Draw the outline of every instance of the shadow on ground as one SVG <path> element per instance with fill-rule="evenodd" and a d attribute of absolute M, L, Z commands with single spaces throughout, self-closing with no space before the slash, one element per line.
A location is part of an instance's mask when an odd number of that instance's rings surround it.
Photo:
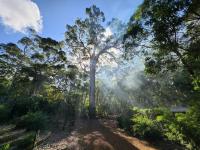
<path fill-rule="evenodd" d="M 82 123 L 80 130 L 79 128 L 79 133 L 81 136 L 80 140 L 80 144 L 81 144 L 83 149 L 92 150 L 124 150 L 122 149 L 131 150 L 138 150 L 138 148 L 137 148 L 127 141 L 127 140 L 111 131 L 112 130 L 107 127 L 105 127 L 102 123 L 97 120 L 90 120 L 92 121 L 87 122 L 89 121 L 81 122 L 81 125 Z"/>
<path fill-rule="evenodd" d="M 153 146 L 145 141 L 140 140 L 134 137 L 131 137 L 127 135 L 122 131 L 118 130 L 116 124 L 110 120 L 77 120 L 73 128 L 72 132 L 61 131 L 55 129 L 55 131 L 48 140 L 38 147 L 39 150 L 158 150 Z"/>

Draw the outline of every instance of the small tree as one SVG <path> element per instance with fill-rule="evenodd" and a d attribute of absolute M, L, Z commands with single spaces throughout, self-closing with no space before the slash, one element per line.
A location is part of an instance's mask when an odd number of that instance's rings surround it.
<path fill-rule="evenodd" d="M 70 49 L 73 55 L 77 57 L 80 64 L 84 70 L 85 71 L 89 71 L 90 88 L 89 93 L 90 105 L 89 110 L 89 114 L 90 118 L 94 118 L 96 114 L 95 101 L 95 79 L 96 67 L 99 60 L 99 57 L 104 54 L 107 54 L 113 57 L 113 55 L 109 50 L 113 48 L 118 48 L 119 44 L 119 37 L 117 41 L 112 35 L 106 35 L 105 32 L 106 31 L 103 25 L 102 24 L 105 20 L 104 14 L 100 9 L 93 5 L 92 7 L 86 9 L 87 18 L 83 20 L 79 19 L 76 20 L 74 25 L 67 25 L 67 30 L 65 34 L 65 40 L 67 45 Z"/>

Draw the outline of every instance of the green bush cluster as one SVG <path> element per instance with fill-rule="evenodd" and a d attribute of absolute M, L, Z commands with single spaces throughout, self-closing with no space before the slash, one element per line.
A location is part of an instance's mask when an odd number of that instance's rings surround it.
<path fill-rule="evenodd" d="M 9 120 L 11 116 L 11 110 L 9 106 L 5 104 L 0 104 L 0 117 L 1 123 L 3 123 Z"/>
<path fill-rule="evenodd" d="M 171 122 L 164 124 L 165 127 L 163 132 L 168 139 L 174 141 L 175 141 L 185 146 L 189 149 L 200 149 L 200 143 L 199 145 L 200 137 L 200 123 L 199 112 L 197 112 L 198 110 L 191 108 L 186 114 L 180 113 L 175 114 L 174 118 L 169 119 L 169 122 L 171 119 Z"/>
<path fill-rule="evenodd" d="M 58 124 L 59 122 L 64 120 L 64 124 L 66 124 L 73 121 L 75 117 L 77 109 L 77 95 L 73 95 L 67 96 L 70 98 L 65 101 L 61 100 L 51 101 L 41 96 L 24 97 L 20 96 L 14 99 L 5 101 L 6 102 L 0 102 L 0 119 L 2 124 L 5 123 L 10 123 L 15 124 L 20 128 L 24 128 L 30 130 L 34 130 L 43 129 L 47 126 L 47 122 L 51 120 L 54 121 L 52 125 Z M 53 126 L 49 126 L 47 127 L 51 127 Z"/>
<path fill-rule="evenodd" d="M 19 116 L 21 116 L 27 114 L 28 112 L 32 112 L 41 111 L 41 110 L 46 113 L 53 113 L 55 109 L 53 108 L 57 106 L 56 102 L 50 102 L 46 99 L 41 97 L 29 97 L 31 98 L 24 97 L 20 97 L 18 98 L 14 101 L 11 102 L 13 106 L 13 114 L 18 117 Z"/>
<path fill-rule="evenodd" d="M 33 150 L 34 146 L 34 142 L 36 137 L 36 132 L 32 131 L 34 132 L 25 133 L 27 134 L 23 136 L 24 137 L 15 141 L 14 139 L 11 143 L 4 144 L 0 146 L 0 150 L 12 150 L 10 149 L 17 150 Z"/>
<path fill-rule="evenodd" d="M 22 150 L 20 149 L 33 150 L 35 138 L 36 136 L 36 132 L 31 132 L 25 136 L 24 139 L 17 141 L 17 143 L 14 143 L 17 145 L 17 149 Z"/>
<path fill-rule="evenodd" d="M 131 119 L 133 115 L 133 112 L 130 108 L 128 111 L 122 114 L 122 115 L 117 118 L 118 124 L 119 127 L 124 129 L 124 130 L 130 134 L 133 133 L 131 131 L 133 130 L 131 130 L 133 123 Z"/>
<path fill-rule="evenodd" d="M 6 144 L 1 147 L 0 146 L 0 150 L 10 150 L 10 144 Z"/>
<path fill-rule="evenodd" d="M 60 101 L 51 102 L 44 98 L 40 97 L 18 97 L 14 100 L 8 100 L 5 102 L 1 102 L 0 105 L 0 116 L 1 124 L 12 122 L 13 124 L 17 124 L 18 127 L 23 128 L 30 130 L 44 129 L 45 125 L 48 120 L 50 116 L 54 115 L 55 113 L 58 109 L 57 109 L 59 105 Z"/>
<path fill-rule="evenodd" d="M 155 140 L 160 139 L 162 138 L 162 134 L 161 134 L 157 125 L 156 126 L 156 121 L 150 118 L 144 113 L 145 114 L 138 114 L 134 117 L 132 119 L 133 124 L 132 129 L 132 133 L 136 136 L 143 138 L 145 138 Z"/>
<path fill-rule="evenodd" d="M 47 115 L 44 114 L 44 113 L 37 111 L 39 112 L 29 112 L 25 115 L 21 116 L 19 120 L 17 121 L 16 126 L 20 128 L 25 128 L 29 130 L 38 130 L 45 129 L 46 125 L 47 125 L 48 119 Z"/>
<path fill-rule="evenodd" d="M 129 110 L 133 113 L 125 114 L 121 115 L 118 119 L 118 121 L 119 127 L 124 129 L 129 133 L 134 136 L 147 139 L 150 140 L 167 140 L 175 142 L 185 146 L 188 149 L 198 149 L 200 148 L 199 144 L 200 138 L 200 116 L 199 109 L 198 105 L 195 105 L 195 107 L 191 107 L 186 113 L 178 113 L 174 114 L 172 113 L 168 110 L 163 108 L 145 109 L 141 109 L 135 108 Z"/>

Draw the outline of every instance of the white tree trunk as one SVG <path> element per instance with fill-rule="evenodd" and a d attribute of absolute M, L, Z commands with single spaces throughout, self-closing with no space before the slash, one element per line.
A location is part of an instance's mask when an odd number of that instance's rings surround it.
<path fill-rule="evenodd" d="M 89 109 L 89 114 L 90 118 L 95 118 L 96 114 L 95 98 L 95 81 L 96 65 L 97 62 L 94 58 L 90 60 L 90 85 L 89 98 L 90 102 Z"/>

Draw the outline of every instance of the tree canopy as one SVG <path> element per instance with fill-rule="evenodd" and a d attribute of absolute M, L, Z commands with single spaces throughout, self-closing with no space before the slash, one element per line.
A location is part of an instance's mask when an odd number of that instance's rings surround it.
<path fill-rule="evenodd" d="M 133 46 L 136 46 L 148 53 L 146 57 L 146 72 L 151 73 L 165 72 L 169 70 L 173 71 L 180 67 L 187 72 L 188 72 L 193 80 L 194 88 L 199 90 L 199 59 L 199 53 L 200 53 L 198 44 L 199 40 L 199 3 L 195 0 L 163 1 L 145 0 L 139 7 L 130 20 L 128 27 L 127 33 L 124 37 L 127 48 L 128 49 Z"/>

